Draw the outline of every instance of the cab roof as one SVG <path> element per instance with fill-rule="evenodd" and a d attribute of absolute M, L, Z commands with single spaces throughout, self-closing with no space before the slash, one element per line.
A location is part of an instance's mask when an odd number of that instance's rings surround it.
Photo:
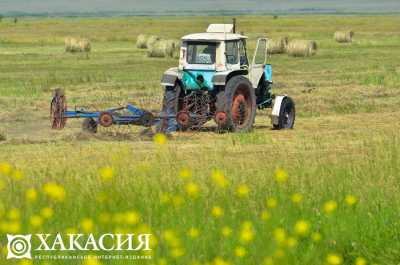
<path fill-rule="evenodd" d="M 199 41 L 212 42 L 216 42 L 234 40 L 247 39 L 247 37 L 240 34 L 232 33 L 211 32 L 206 32 L 208 33 L 200 33 L 190 34 L 182 37 L 183 42 L 184 41 Z"/>

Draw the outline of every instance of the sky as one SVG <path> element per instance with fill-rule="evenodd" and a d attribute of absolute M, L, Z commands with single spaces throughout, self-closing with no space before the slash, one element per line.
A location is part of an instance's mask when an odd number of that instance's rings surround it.
<path fill-rule="evenodd" d="M 140 0 L 42 0 L 0 0 L 0 14 L 14 11 L 18 12 L 35 13 L 41 13 L 45 12 L 50 13 L 83 12 L 107 12 L 111 11 L 120 12 L 133 12 L 131 13 L 150 12 L 161 13 L 166 11 L 173 12 L 192 11 L 202 13 L 206 11 L 226 10 L 227 11 L 243 11 L 245 10 L 259 12 L 287 12 L 308 9 L 320 9 L 329 11 L 350 12 L 400 12 L 400 0 Z"/>

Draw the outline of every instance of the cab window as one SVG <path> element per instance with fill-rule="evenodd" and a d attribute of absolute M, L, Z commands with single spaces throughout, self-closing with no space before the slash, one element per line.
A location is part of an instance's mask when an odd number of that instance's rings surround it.
<path fill-rule="evenodd" d="M 238 45 L 237 41 L 228 41 L 230 42 L 226 42 L 226 59 L 228 64 L 238 64 L 239 62 L 239 58 Z"/>
<path fill-rule="evenodd" d="M 244 40 L 240 40 L 239 43 L 239 49 L 240 61 L 240 65 L 243 66 L 247 66 L 249 65 L 247 56 L 246 51 L 246 45 Z"/>
<path fill-rule="evenodd" d="M 203 64 L 210 65 L 215 64 L 216 52 L 216 44 L 214 43 L 197 43 L 192 42 L 194 43 L 188 43 L 187 50 L 187 62 L 190 64 Z"/>

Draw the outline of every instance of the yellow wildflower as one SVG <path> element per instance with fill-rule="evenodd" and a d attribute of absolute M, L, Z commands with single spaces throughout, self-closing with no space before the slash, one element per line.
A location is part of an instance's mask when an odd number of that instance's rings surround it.
<path fill-rule="evenodd" d="M 23 259 L 19 261 L 18 265 L 33 265 L 33 261 L 28 259 Z"/>
<path fill-rule="evenodd" d="M 229 262 L 224 260 L 224 259 L 220 257 L 217 257 L 213 260 L 212 265 L 230 265 L 230 263 Z"/>
<path fill-rule="evenodd" d="M 275 180 L 279 183 L 283 183 L 287 182 L 288 176 L 287 172 L 285 170 L 281 169 L 277 169 L 275 172 Z"/>
<path fill-rule="evenodd" d="M 51 198 L 57 201 L 62 201 L 65 199 L 66 195 L 66 193 L 64 187 L 58 184 L 53 182 L 49 182 L 49 183 L 44 184 L 43 189 L 44 193 L 50 197 Z"/>
<path fill-rule="evenodd" d="M 106 167 L 104 167 L 100 169 L 100 175 L 103 181 L 111 181 L 114 175 L 114 171 L 112 167 L 108 166 Z"/>
<path fill-rule="evenodd" d="M 42 226 L 43 222 L 43 220 L 41 216 L 37 215 L 32 215 L 34 216 L 31 216 L 30 220 L 30 224 L 34 227 L 38 227 Z"/>
<path fill-rule="evenodd" d="M 28 188 L 30 189 L 26 190 L 25 195 L 27 201 L 32 202 L 37 200 L 37 192 L 35 188 Z"/>
<path fill-rule="evenodd" d="M 12 169 L 11 165 L 5 162 L 1 163 L 0 164 L 0 173 L 4 175 L 8 175 L 10 174 Z"/>
<path fill-rule="evenodd" d="M 345 198 L 345 201 L 347 205 L 352 206 L 357 203 L 357 198 L 355 196 L 351 195 L 347 195 Z"/>
<path fill-rule="evenodd" d="M 172 201 L 175 207 L 180 207 L 184 202 L 184 201 L 183 197 L 179 195 L 176 195 L 172 197 Z"/>
<path fill-rule="evenodd" d="M 166 135 L 161 133 L 158 133 L 154 135 L 153 139 L 154 143 L 158 144 L 159 145 L 165 145 L 167 143 L 167 139 Z"/>
<path fill-rule="evenodd" d="M 214 206 L 211 211 L 212 215 L 216 218 L 222 217 L 224 214 L 224 212 L 222 208 L 218 206 Z"/>
<path fill-rule="evenodd" d="M 20 211 L 19 209 L 15 208 L 11 208 L 8 213 L 8 218 L 11 220 L 19 220 L 21 216 Z"/>
<path fill-rule="evenodd" d="M 286 241 L 286 245 L 290 248 L 292 248 L 296 247 L 298 242 L 296 238 L 292 237 L 288 237 Z"/>
<path fill-rule="evenodd" d="M 270 208 L 276 208 L 276 207 L 278 203 L 277 199 L 273 197 L 269 198 L 267 198 L 266 203 L 267 207 Z"/>
<path fill-rule="evenodd" d="M 134 225 L 138 223 L 140 219 L 140 214 L 138 212 L 134 211 L 129 211 L 125 213 L 125 222 L 130 225 Z"/>
<path fill-rule="evenodd" d="M 337 209 L 337 202 L 333 200 L 332 200 L 325 202 L 325 203 L 323 207 L 323 209 L 326 214 L 330 214 L 331 213 Z"/>
<path fill-rule="evenodd" d="M 162 193 L 160 199 L 161 204 L 167 204 L 169 203 L 171 199 L 169 194 L 167 193 Z"/>
<path fill-rule="evenodd" d="M 240 234 L 240 239 L 243 243 L 247 243 L 253 240 L 255 235 L 255 234 L 252 223 L 248 221 L 243 223 L 242 228 Z"/>
<path fill-rule="evenodd" d="M 11 175 L 12 178 L 16 181 L 18 181 L 22 179 L 23 178 L 23 174 L 22 171 L 18 170 L 14 170 Z"/>
<path fill-rule="evenodd" d="M 192 238 L 197 238 L 199 235 L 199 230 L 196 228 L 192 228 L 194 227 L 190 228 L 188 232 L 188 236 Z"/>
<path fill-rule="evenodd" d="M 185 189 L 188 196 L 193 198 L 197 197 L 199 192 L 199 188 L 197 184 L 193 182 L 189 182 L 188 184 L 187 182 Z"/>
<path fill-rule="evenodd" d="M 357 257 L 355 261 L 355 265 L 366 265 L 367 263 L 366 259 L 362 257 Z"/>
<path fill-rule="evenodd" d="M 243 184 L 239 185 L 236 191 L 237 196 L 242 197 L 247 197 L 249 193 L 249 187 L 247 186 L 248 185 Z"/>
<path fill-rule="evenodd" d="M 275 241 L 280 244 L 285 242 L 286 238 L 286 231 L 282 228 L 276 228 L 273 233 Z"/>
<path fill-rule="evenodd" d="M 192 176 L 192 171 L 188 168 L 182 168 L 180 171 L 179 175 L 181 179 L 186 180 L 191 178 Z"/>
<path fill-rule="evenodd" d="M 171 251 L 171 255 L 172 257 L 177 258 L 182 257 L 185 253 L 185 249 L 180 247 L 176 247 L 178 248 L 173 248 Z"/>
<path fill-rule="evenodd" d="M 237 247 L 236 246 L 234 253 L 235 251 L 235 256 L 239 257 L 240 258 L 244 257 L 245 255 L 246 257 L 247 252 L 245 248 L 241 246 Z"/>
<path fill-rule="evenodd" d="M 226 178 L 225 177 L 223 172 L 219 170 L 214 170 L 212 174 L 212 178 L 217 185 L 222 188 L 224 188 L 228 186 L 228 182 Z"/>
<path fill-rule="evenodd" d="M 20 232 L 21 228 L 21 223 L 18 221 L 14 221 L 12 222 L 11 222 L 7 224 L 7 228 L 8 232 L 16 234 L 16 233 Z"/>
<path fill-rule="evenodd" d="M 294 193 L 293 195 L 292 193 L 291 200 L 294 204 L 298 204 L 302 202 L 303 198 L 303 196 L 302 195 L 298 193 Z"/>
<path fill-rule="evenodd" d="M 316 242 L 320 241 L 322 236 L 321 235 L 319 232 L 313 232 L 311 235 L 311 239 L 315 242 Z"/>
<path fill-rule="evenodd" d="M 93 231 L 94 225 L 93 221 L 89 218 L 84 218 L 81 222 L 80 224 L 83 231 L 83 232 L 90 233 Z"/>
<path fill-rule="evenodd" d="M 329 265 L 338 265 L 342 264 L 343 260 L 341 256 L 337 254 L 331 253 L 332 254 L 328 254 L 326 260 Z"/>
<path fill-rule="evenodd" d="M 225 237 L 229 237 L 232 233 L 232 229 L 230 227 L 226 226 L 224 226 L 221 231 L 222 235 Z"/>
<path fill-rule="evenodd" d="M 167 241 L 171 241 L 175 238 L 175 234 L 173 230 L 169 229 L 165 230 L 162 234 L 162 237 Z"/>
<path fill-rule="evenodd" d="M 264 260 L 264 261 L 263 265 L 274 265 L 274 262 L 272 257 L 266 257 Z"/>
<path fill-rule="evenodd" d="M 298 220 L 294 226 L 294 230 L 297 235 L 302 236 L 306 236 L 308 234 L 310 226 L 310 223 L 304 220 Z"/>
<path fill-rule="evenodd" d="M 79 231 L 75 228 L 73 227 L 69 227 L 71 228 L 68 228 L 65 230 L 66 234 L 77 234 L 78 232 Z"/>
<path fill-rule="evenodd" d="M 270 214 L 267 210 L 264 210 L 261 215 L 262 220 L 266 221 L 270 219 L 271 215 Z"/>

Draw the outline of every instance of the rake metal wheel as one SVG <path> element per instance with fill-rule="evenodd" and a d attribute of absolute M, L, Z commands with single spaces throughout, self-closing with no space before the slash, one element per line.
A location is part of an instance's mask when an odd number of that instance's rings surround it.
<path fill-rule="evenodd" d="M 64 113 L 67 109 L 67 103 L 65 95 L 62 89 L 58 88 L 54 90 L 53 98 L 51 102 L 50 111 L 50 120 L 52 128 L 53 129 L 63 129 L 65 126 L 67 119 L 64 115 Z"/>

